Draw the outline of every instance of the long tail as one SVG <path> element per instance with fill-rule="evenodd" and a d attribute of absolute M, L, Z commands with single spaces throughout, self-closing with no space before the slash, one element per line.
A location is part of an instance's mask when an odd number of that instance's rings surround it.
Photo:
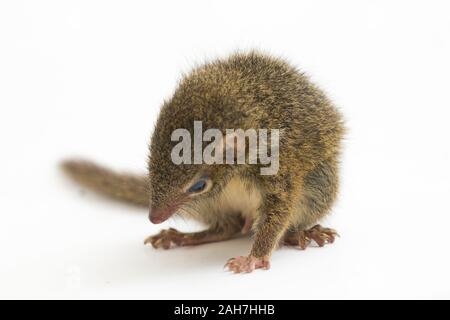
<path fill-rule="evenodd" d="M 148 180 L 146 177 L 114 172 L 114 171 L 107 169 L 90 162 L 81 160 L 69 160 L 64 162 L 60 165 L 67 174 L 80 184 L 98 192 L 116 199 L 142 206 L 149 206 Z"/>

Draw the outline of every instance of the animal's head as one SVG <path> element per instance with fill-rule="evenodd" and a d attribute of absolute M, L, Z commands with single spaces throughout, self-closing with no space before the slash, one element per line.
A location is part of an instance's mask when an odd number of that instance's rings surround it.
<path fill-rule="evenodd" d="M 172 163 L 163 163 L 159 156 L 152 153 L 151 159 L 149 163 L 150 191 L 150 210 L 149 217 L 151 222 L 157 224 L 163 222 L 175 214 L 181 211 L 188 213 L 194 213 L 201 203 L 209 201 L 222 190 L 226 178 L 227 172 L 226 168 L 217 166 L 197 165 L 176 165 Z"/>
<path fill-rule="evenodd" d="M 172 101 L 169 109 L 167 103 L 162 109 L 153 134 L 150 145 L 149 172 L 150 213 L 149 217 L 152 223 L 162 223 L 177 212 L 194 213 L 199 204 L 203 201 L 209 201 L 221 191 L 232 168 L 226 165 L 217 165 L 176 163 L 173 158 L 172 153 L 174 147 L 178 142 L 172 140 L 172 134 L 175 130 L 183 128 L 193 136 L 192 109 L 177 105 Z M 177 111 L 177 115 L 173 115 L 173 110 Z M 194 151 L 189 148 L 188 152 Z"/>
<path fill-rule="evenodd" d="M 235 121 L 243 116 L 232 108 L 234 103 L 216 92 L 221 79 L 214 80 L 209 77 L 201 77 L 202 71 L 196 71 L 188 77 L 184 78 L 170 100 L 164 102 L 156 124 L 150 145 L 149 169 L 150 193 L 150 220 L 154 223 L 161 223 L 179 211 L 191 213 L 203 201 L 211 201 L 215 195 L 220 193 L 235 170 L 234 166 L 222 164 L 186 164 L 186 162 L 179 164 L 174 163 L 172 156 L 173 148 L 179 141 L 173 141 L 172 134 L 177 130 L 185 130 L 194 140 L 194 122 L 199 121 L 203 123 L 202 131 L 214 128 L 223 131 L 230 126 L 226 121 Z M 222 136 L 213 140 L 219 148 L 224 148 L 226 142 Z M 208 143 L 204 142 L 202 150 Z M 192 155 L 193 159 L 195 150 L 188 150 L 193 151 Z"/>

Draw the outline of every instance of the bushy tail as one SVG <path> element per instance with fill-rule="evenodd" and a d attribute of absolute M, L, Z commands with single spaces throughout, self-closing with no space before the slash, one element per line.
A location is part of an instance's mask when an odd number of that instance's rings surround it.
<path fill-rule="evenodd" d="M 63 162 L 61 165 L 64 171 L 71 177 L 80 184 L 110 197 L 142 206 L 148 206 L 149 204 L 148 181 L 146 177 L 114 172 L 114 171 L 101 167 L 93 163 L 81 160 L 69 160 Z"/>

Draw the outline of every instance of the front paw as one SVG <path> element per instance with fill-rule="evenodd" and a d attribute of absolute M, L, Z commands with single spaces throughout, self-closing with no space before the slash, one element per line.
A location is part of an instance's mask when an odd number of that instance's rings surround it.
<path fill-rule="evenodd" d="M 178 231 L 175 229 L 171 228 L 167 230 L 162 230 L 157 234 L 153 236 L 150 236 L 144 240 L 144 244 L 151 244 L 155 249 L 162 248 L 166 250 L 176 246 L 182 246 L 186 238 L 185 234 Z"/>
<path fill-rule="evenodd" d="M 230 271 L 237 273 L 249 273 L 256 269 L 264 269 L 266 270 L 270 268 L 269 258 L 267 256 L 259 258 L 252 256 L 240 256 L 233 258 L 229 259 L 225 266 Z"/>

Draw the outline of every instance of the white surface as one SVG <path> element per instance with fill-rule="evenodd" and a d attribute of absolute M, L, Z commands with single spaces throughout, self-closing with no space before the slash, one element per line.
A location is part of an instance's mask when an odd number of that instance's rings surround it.
<path fill-rule="evenodd" d="M 0 253 L 0 298 L 409 298 L 450 298 L 449 253 L 450 194 L 449 143 L 450 5 L 445 1 L 290 1 L 176 1 L 4 1 L 0 2 Z M 350 131 L 345 142 L 340 200 L 325 225 L 334 227 L 343 235 L 334 245 L 306 250 L 281 249 L 273 255 L 271 271 L 236 276 L 223 271 L 222 266 L 229 257 L 248 253 L 251 242 L 245 239 L 164 252 L 143 246 L 142 240 L 162 227 L 149 224 L 146 211 L 109 201 L 81 189 L 63 177 L 57 169 L 58 160 L 72 155 L 83 156 L 116 168 L 144 172 L 149 137 L 161 102 L 171 93 L 181 72 L 206 58 L 225 55 L 237 48 L 259 48 L 287 58 L 312 76 L 313 80 L 326 90 L 346 116 Z M 163 224 L 187 230 L 193 227 L 188 221 L 179 220 Z"/>

